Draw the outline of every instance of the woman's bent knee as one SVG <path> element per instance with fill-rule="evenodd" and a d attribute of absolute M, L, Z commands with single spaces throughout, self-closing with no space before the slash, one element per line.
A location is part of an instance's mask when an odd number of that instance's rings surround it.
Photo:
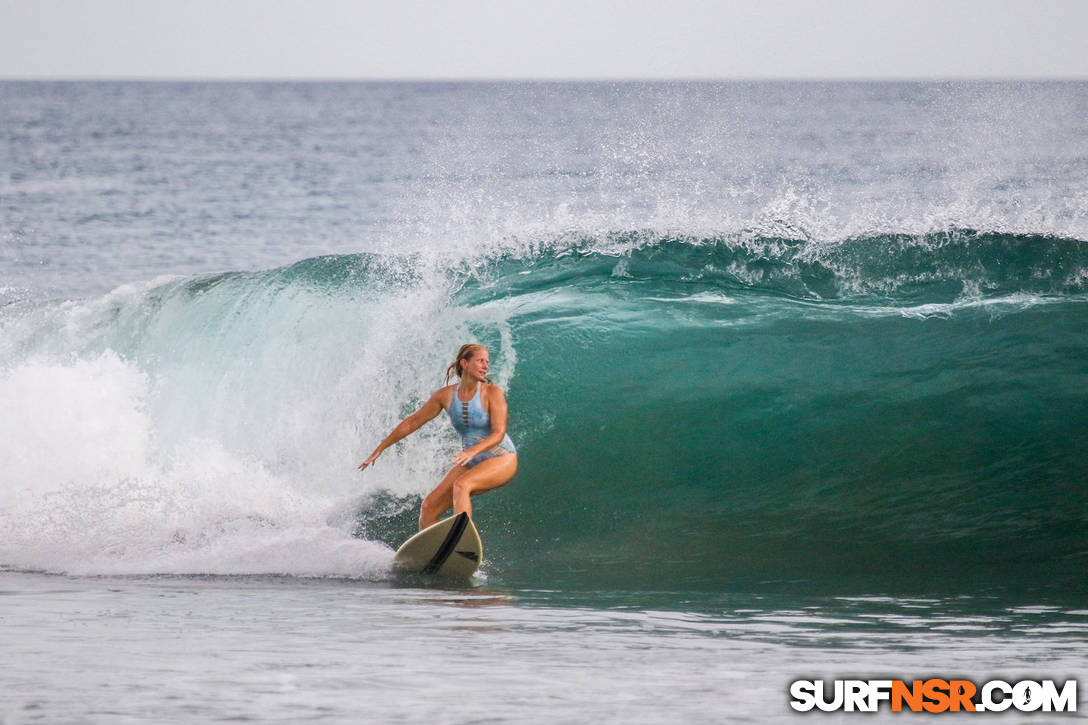
<path fill-rule="evenodd" d="M 452 493 L 454 498 L 467 494 L 471 495 L 473 489 L 472 482 L 472 478 L 469 476 L 464 476 L 453 483 L 453 488 Z"/>
<path fill-rule="evenodd" d="M 428 496 L 423 499 L 421 507 L 421 512 L 435 514 L 439 514 L 447 508 L 449 507 L 449 500 L 444 501 L 439 497 L 434 497 Z"/>

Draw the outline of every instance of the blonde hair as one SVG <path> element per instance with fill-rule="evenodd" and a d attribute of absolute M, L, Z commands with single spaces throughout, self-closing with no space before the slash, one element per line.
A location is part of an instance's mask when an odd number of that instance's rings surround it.
<path fill-rule="evenodd" d="M 454 360 L 447 368 L 445 380 L 448 383 L 452 375 L 456 375 L 459 380 L 461 377 L 461 372 L 460 362 L 469 360 L 475 353 L 487 349 L 484 345 L 473 343 L 469 343 L 461 346 Z M 486 382 L 491 383 L 489 377 Z"/>

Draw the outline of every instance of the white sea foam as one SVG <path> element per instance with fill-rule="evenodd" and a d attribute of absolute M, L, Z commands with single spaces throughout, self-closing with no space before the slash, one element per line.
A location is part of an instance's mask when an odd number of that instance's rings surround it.
<path fill-rule="evenodd" d="M 261 572 L 371 576 L 383 570 L 389 559 L 386 546 L 356 540 L 325 522 L 334 499 L 311 492 L 305 482 L 270 470 L 265 464 L 210 439 L 191 438 L 165 445 L 156 436 L 151 377 L 111 351 L 67 363 L 28 362 L 0 374 L 0 406 L 7 412 L 0 421 L 0 432 L 6 443 L 0 451 L 0 522 L 0 559 L 8 566 L 74 573 L 143 573 L 160 572 L 245 573 Z"/>

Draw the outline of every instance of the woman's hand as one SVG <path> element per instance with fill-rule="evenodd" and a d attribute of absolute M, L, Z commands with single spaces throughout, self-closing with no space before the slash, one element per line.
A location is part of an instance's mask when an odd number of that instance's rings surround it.
<path fill-rule="evenodd" d="M 365 461 L 358 466 L 358 470 L 365 470 L 369 466 L 373 464 L 381 454 L 381 450 L 376 450 Z"/>
<path fill-rule="evenodd" d="M 452 461 L 455 466 L 464 466 L 478 454 L 472 452 L 471 449 L 466 449 L 459 452 L 452 457 Z"/>

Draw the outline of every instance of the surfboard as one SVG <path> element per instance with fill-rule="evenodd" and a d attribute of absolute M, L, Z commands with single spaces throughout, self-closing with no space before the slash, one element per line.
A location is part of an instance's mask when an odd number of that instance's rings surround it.
<path fill-rule="evenodd" d="M 462 512 L 420 531 L 405 542 L 397 551 L 394 557 L 394 568 L 400 572 L 448 577 L 470 577 L 478 568 L 482 560 L 482 543 L 478 533 L 467 513 Z"/>

